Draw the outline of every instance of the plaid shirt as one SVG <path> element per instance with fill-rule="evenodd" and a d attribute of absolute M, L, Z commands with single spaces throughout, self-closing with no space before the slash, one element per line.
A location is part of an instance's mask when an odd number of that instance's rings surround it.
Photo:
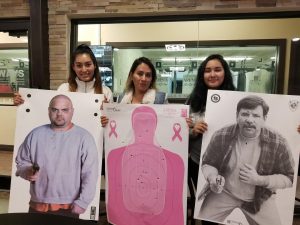
<path fill-rule="evenodd" d="M 259 175 L 264 175 L 281 174 L 287 176 L 293 183 L 294 171 L 294 161 L 291 152 L 285 139 L 279 134 L 267 128 L 262 128 L 260 135 L 260 141 L 261 151 L 256 170 Z M 237 124 L 225 127 L 215 132 L 204 154 L 203 158 L 202 165 L 207 164 L 212 166 L 218 169 L 220 175 L 224 175 L 227 169 L 227 166 L 238 137 L 239 129 Z M 262 203 L 272 195 L 272 191 L 264 187 L 256 186 L 255 190 L 254 201 L 252 202 L 245 202 L 241 207 L 251 213 L 255 213 L 259 211 Z"/>

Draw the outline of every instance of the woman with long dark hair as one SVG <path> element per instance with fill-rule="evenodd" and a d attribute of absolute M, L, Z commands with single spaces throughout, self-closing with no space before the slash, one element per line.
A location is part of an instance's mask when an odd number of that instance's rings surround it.
<path fill-rule="evenodd" d="M 58 87 L 58 91 L 69 92 L 76 92 L 89 93 L 104 94 L 105 102 L 113 102 L 113 95 L 109 87 L 102 85 L 101 76 L 99 71 L 99 67 L 95 56 L 90 47 L 84 44 L 80 44 L 74 51 L 71 56 L 70 65 L 70 73 L 68 78 L 68 82 L 62 84 Z M 19 105 L 25 101 L 19 93 L 14 93 L 14 105 Z"/>
<path fill-rule="evenodd" d="M 95 56 L 90 47 L 84 44 L 80 44 L 74 51 L 71 56 L 70 65 L 70 72 L 68 82 L 61 84 L 58 88 L 59 92 L 60 91 L 81 92 L 85 93 L 89 93 L 104 94 L 106 101 L 111 102 L 113 101 L 112 93 L 110 89 L 102 84 L 101 77 L 98 64 Z"/>
<path fill-rule="evenodd" d="M 201 64 L 198 69 L 197 77 L 195 83 L 194 88 L 191 93 L 187 101 L 190 106 L 190 118 L 187 119 L 187 122 L 190 128 L 189 145 L 188 179 L 192 180 L 195 187 L 197 186 L 198 175 L 200 159 L 202 141 L 202 137 L 203 133 L 207 130 L 208 124 L 204 121 L 204 117 L 206 106 L 206 101 L 208 89 L 225 90 L 234 90 L 235 88 L 233 84 L 232 76 L 229 67 L 227 63 L 221 55 L 217 54 L 214 54 L 207 57 Z M 202 224 L 216 224 L 206 221 L 202 221 Z"/>

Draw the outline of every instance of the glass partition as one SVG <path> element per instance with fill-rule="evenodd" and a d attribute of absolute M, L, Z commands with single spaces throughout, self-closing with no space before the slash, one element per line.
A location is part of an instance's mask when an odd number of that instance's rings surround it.
<path fill-rule="evenodd" d="M 124 83 L 124 79 L 127 75 L 124 71 L 129 71 L 131 62 L 127 63 L 128 59 L 126 55 L 144 56 L 150 58 L 156 68 L 158 76 L 157 83 L 158 89 L 162 91 L 167 92 L 169 97 L 185 97 L 191 93 L 196 77 L 198 68 L 202 61 L 210 54 L 222 54 L 229 65 L 233 76 L 234 83 L 237 90 L 243 91 L 267 93 L 274 93 L 275 87 L 278 56 L 278 46 L 261 46 L 246 46 L 242 47 L 236 46 L 217 47 L 213 46 L 209 47 L 188 47 L 183 51 L 167 51 L 166 48 L 130 48 L 114 49 L 113 54 L 114 82 L 120 84 Z M 122 92 L 122 87 L 116 86 L 115 91 Z"/>
<path fill-rule="evenodd" d="M 29 87 L 29 68 L 28 49 L 23 49 L 17 48 L 19 49 L 0 49 L 0 88 L 0 93 L 17 91 L 18 87 Z"/>
<path fill-rule="evenodd" d="M 29 87 L 30 85 L 29 65 L 28 46 L 28 42 L 27 31 L 21 32 L 23 33 L 10 31 L 11 32 L 0 32 L 0 105 L 11 105 L 13 104 L 12 100 L 13 92 L 17 91 L 19 87 Z"/>
<path fill-rule="evenodd" d="M 112 66 L 113 68 L 112 61 L 112 46 L 104 45 L 90 45 L 91 48 L 97 60 L 102 81 L 102 83 L 108 87 L 112 90 L 113 90 L 113 77 Z"/>

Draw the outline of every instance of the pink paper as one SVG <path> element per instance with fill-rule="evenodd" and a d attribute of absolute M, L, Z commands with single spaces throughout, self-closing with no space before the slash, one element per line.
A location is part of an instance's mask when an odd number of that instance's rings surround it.
<path fill-rule="evenodd" d="M 153 143 L 157 120 L 155 111 L 151 108 L 146 106 L 142 106 L 135 109 L 132 115 L 132 124 L 135 136 L 135 140 L 133 144 L 113 150 L 109 153 L 107 161 L 108 163 L 108 197 L 107 206 L 108 218 L 111 223 L 118 225 L 180 225 L 184 224 L 183 203 L 183 191 L 184 163 L 180 156 L 157 146 Z"/>

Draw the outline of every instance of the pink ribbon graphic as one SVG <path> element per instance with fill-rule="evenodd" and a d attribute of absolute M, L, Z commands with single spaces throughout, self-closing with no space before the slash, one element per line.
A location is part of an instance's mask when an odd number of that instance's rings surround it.
<path fill-rule="evenodd" d="M 179 123 L 175 123 L 173 126 L 174 136 L 173 134 L 172 140 L 173 142 L 176 138 L 177 137 L 180 141 L 181 143 L 182 139 L 182 138 L 180 134 L 181 129 L 181 125 Z"/>
<path fill-rule="evenodd" d="M 111 120 L 110 123 L 110 130 L 111 128 L 109 135 L 110 138 L 113 133 L 116 138 L 118 137 L 118 136 L 116 132 L 116 126 L 117 128 L 116 121 L 115 120 Z"/>

